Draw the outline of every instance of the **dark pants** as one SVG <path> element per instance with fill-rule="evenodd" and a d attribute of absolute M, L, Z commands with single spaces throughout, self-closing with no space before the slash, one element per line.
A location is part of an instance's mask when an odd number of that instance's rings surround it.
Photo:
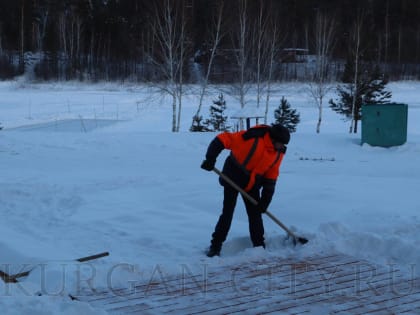
<path fill-rule="evenodd" d="M 223 209 L 215 228 L 215 230 L 213 234 L 211 243 L 213 248 L 220 249 L 228 234 L 231 224 L 235 207 L 237 202 L 238 195 L 238 191 L 228 185 L 224 185 L 224 192 Z M 265 246 L 264 241 L 264 227 L 261 212 L 249 201 L 243 197 L 248 217 L 249 225 L 249 229 L 251 240 L 254 246 Z M 249 193 L 254 199 L 259 200 L 259 191 L 252 191 Z"/>

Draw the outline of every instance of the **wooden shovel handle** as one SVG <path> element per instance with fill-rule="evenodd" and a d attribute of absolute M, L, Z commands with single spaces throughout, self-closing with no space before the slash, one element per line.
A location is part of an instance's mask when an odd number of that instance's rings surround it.
<path fill-rule="evenodd" d="M 232 180 L 218 169 L 214 166 L 213 171 L 217 174 L 225 181 L 239 192 L 248 200 L 254 205 L 258 205 L 258 202 L 244 190 L 240 187 Z M 283 229 L 292 237 L 296 239 L 298 237 L 289 229 L 278 219 L 270 212 L 268 210 L 264 213 L 266 214 L 277 224 Z"/>

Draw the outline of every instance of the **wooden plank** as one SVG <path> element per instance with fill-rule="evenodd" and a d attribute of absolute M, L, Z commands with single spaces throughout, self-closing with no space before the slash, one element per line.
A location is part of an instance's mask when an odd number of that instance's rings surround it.
<path fill-rule="evenodd" d="M 207 285 L 205 293 L 207 295 L 220 292 L 226 295 L 225 291 L 230 289 L 232 292 L 232 285 L 231 281 L 226 281 L 222 271 L 214 273 L 209 273 L 209 279 L 214 279 Z M 243 281 L 243 279 L 255 277 L 269 268 L 275 266 L 277 267 L 278 263 L 270 261 L 268 267 L 264 269 L 260 269 L 257 274 L 254 268 L 252 268 L 256 262 L 252 262 L 242 265 L 224 270 L 222 270 L 230 273 L 235 272 L 235 276 L 238 280 Z M 154 293 L 159 295 L 161 299 L 154 299 L 152 304 L 156 305 L 159 302 L 167 301 L 171 299 L 177 299 L 180 295 L 185 295 L 187 288 L 183 287 L 183 290 L 164 292 L 158 288 L 153 292 L 149 289 L 147 294 Z M 112 298 L 112 294 L 105 297 L 101 295 L 100 299 L 105 299 L 107 304 L 112 304 L 117 297 Z M 314 257 L 310 260 L 313 265 L 319 263 L 326 258 L 325 257 Z M 282 264 L 293 265 L 295 260 L 290 259 L 288 260 L 282 260 Z M 139 298 L 139 296 L 131 295 L 126 297 L 128 302 Z M 131 306 L 117 308 L 120 311 L 127 311 L 133 307 Z M 340 258 L 340 256 L 332 256 L 328 258 L 334 261 L 334 258 Z M 267 265 L 267 261 L 261 261 L 260 264 Z M 288 270 L 283 270 L 284 274 L 288 274 Z M 206 300 L 201 304 L 207 305 Z M 218 281 L 218 278 L 222 275 L 222 279 Z M 166 285 L 171 281 L 166 281 Z M 250 296 L 255 295 L 252 292 Z M 144 307 L 140 310 L 146 310 Z M 178 279 L 173 279 L 171 280 L 175 281 Z M 119 297 L 117 302 L 120 302 Z M 169 304 L 173 306 L 174 308 L 174 304 Z M 200 306 L 196 304 L 195 307 Z M 149 310 L 153 308 L 150 306 Z M 253 275 L 251 271 L 254 271 Z M 119 294 L 123 294 L 121 291 Z"/>

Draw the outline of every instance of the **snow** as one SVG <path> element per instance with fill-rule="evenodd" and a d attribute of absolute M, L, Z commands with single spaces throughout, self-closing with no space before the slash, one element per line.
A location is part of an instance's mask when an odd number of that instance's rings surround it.
<path fill-rule="evenodd" d="M 384 148 L 360 145 L 360 134 L 348 134 L 348 123 L 329 109 L 325 109 L 320 134 L 316 134 L 317 109 L 308 96 L 305 84 L 295 83 L 279 84 L 271 101 L 271 113 L 277 108 L 282 95 L 301 113 L 301 121 L 292 137 L 281 171 L 270 211 L 296 233 L 310 239 L 307 245 L 295 248 L 284 246 L 284 231 L 264 216 L 267 249 L 252 248 L 248 233 L 248 223 L 242 202 L 238 203 L 231 230 L 220 257 L 208 258 L 204 255 L 221 208 L 222 190 L 214 173 L 201 170 L 199 166 L 215 133 L 189 133 L 188 129 L 198 101 L 197 93 L 191 87 L 184 101 L 181 133 L 171 133 L 171 103 L 152 90 L 131 84 L 96 84 L 66 83 L 32 84 L 21 81 L 0 82 L 0 123 L 4 128 L 0 133 L 0 268 L 10 274 L 32 270 L 29 276 L 14 284 L 0 282 L 0 309 L 2 314 L 105 314 L 85 303 L 70 300 L 69 296 L 84 287 L 107 288 L 127 287 L 135 271 L 140 279 L 149 279 L 158 265 L 165 274 L 175 274 L 187 266 L 192 270 L 204 263 L 211 265 L 231 265 L 257 258 L 281 257 L 338 251 L 379 264 L 393 263 L 409 273 L 412 265 L 419 265 L 420 225 L 418 191 L 420 184 L 420 102 L 418 98 L 420 82 L 397 82 L 389 84 L 395 102 L 409 104 L 408 142 L 400 147 Z M 109 251 L 110 256 L 86 263 L 77 263 L 76 258 Z M 238 101 L 224 92 L 228 108 L 232 113 L 239 109 Z M 202 114 L 207 114 L 212 100 L 217 98 L 218 90 L 207 98 Z M 219 157 L 217 165 L 221 169 L 226 151 Z"/>

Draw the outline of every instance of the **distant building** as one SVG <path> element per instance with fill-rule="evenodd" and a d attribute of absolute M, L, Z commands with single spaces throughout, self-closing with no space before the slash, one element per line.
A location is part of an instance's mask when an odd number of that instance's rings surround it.
<path fill-rule="evenodd" d="M 308 49 L 298 48 L 285 48 L 282 50 L 281 57 L 281 62 L 284 63 L 299 63 L 308 62 L 309 51 Z"/>

